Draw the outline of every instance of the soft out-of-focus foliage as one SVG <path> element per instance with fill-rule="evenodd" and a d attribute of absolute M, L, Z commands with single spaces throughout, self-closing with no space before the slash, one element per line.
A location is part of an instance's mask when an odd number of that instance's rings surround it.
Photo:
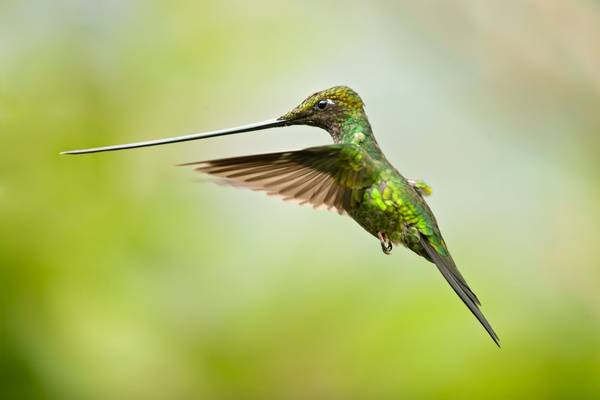
<path fill-rule="evenodd" d="M 222 1 L 208 2 L 72 1 L 9 1 L 0 4 L 0 397 L 9 399 L 336 398 L 597 398 L 600 394 L 600 224 L 600 6 L 597 1 L 474 1 L 330 2 Z M 335 84 L 348 84 L 361 93 L 382 148 L 405 175 L 426 180 L 435 189 L 430 201 L 461 270 L 484 302 L 484 310 L 503 340 L 499 351 L 430 264 L 400 248 L 383 257 L 378 242 L 347 218 L 290 205 L 258 194 L 207 184 L 190 170 L 172 166 L 180 162 L 329 143 L 326 133 L 300 127 L 129 152 L 78 157 L 58 157 L 59 150 L 146 139 L 241 124 L 280 115 L 310 93 Z"/>

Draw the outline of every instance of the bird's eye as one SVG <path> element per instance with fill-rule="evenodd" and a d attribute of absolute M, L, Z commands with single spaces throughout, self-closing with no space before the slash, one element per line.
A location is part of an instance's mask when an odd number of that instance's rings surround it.
<path fill-rule="evenodd" d="M 331 100 L 327 99 L 328 100 L 321 100 L 316 104 L 316 108 L 319 110 L 325 110 L 330 104 L 334 104 L 333 103 Z"/>

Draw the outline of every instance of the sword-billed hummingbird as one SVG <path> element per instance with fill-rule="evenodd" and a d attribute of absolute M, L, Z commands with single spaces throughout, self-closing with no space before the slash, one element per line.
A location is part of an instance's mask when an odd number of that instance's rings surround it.
<path fill-rule="evenodd" d="M 424 198 L 432 192 L 424 182 L 407 180 L 389 162 L 381 150 L 374 136 L 361 99 L 355 91 L 346 86 L 337 86 L 313 94 L 292 110 L 278 118 L 235 128 L 149 141 L 80 150 L 67 151 L 60 154 L 82 154 L 127 149 L 194 140 L 291 125 L 308 125 L 322 128 L 330 134 L 335 144 L 292 151 L 254 155 L 189 163 L 184 165 L 195 165 L 197 171 L 213 175 L 223 182 L 280 196 L 284 199 L 336 211 L 341 214 L 347 214 L 379 240 L 384 253 L 389 255 L 393 244 L 401 244 L 435 264 L 452 288 L 484 327 L 495 343 L 499 345 L 499 338 L 480 310 L 480 302 L 468 285 L 455 264 L 443 239 L 435 218 Z"/>

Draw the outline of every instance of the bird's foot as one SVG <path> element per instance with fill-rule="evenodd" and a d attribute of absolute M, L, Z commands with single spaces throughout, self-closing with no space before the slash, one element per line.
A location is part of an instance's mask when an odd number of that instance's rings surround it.
<path fill-rule="evenodd" d="M 422 196 L 429 196 L 432 194 L 432 190 L 430 186 L 426 184 L 423 180 L 418 179 L 414 180 L 415 179 L 408 179 L 408 183 Z"/>
<path fill-rule="evenodd" d="M 388 255 L 390 254 L 393 247 L 391 242 L 388 237 L 386 233 L 382 232 L 378 232 L 378 237 L 380 241 L 381 247 L 384 254 Z"/>

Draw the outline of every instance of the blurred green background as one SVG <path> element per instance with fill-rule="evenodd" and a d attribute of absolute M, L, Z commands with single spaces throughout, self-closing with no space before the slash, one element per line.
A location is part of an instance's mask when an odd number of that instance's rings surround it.
<path fill-rule="evenodd" d="M 600 207 L 600 3 L 596 1 L 394 1 L 384 2 L 170 1 L 3 1 L 0 5 L 0 393 L 2 399 L 259 399 L 598 398 L 600 394 Z M 499 351 L 431 264 L 399 247 L 387 258 L 376 241 L 350 219 L 288 204 L 257 193 L 209 184 L 190 170 L 173 166 L 181 162 L 306 147 L 331 142 L 326 132 L 304 126 L 127 152 L 76 157 L 59 157 L 61 150 L 148 139 L 239 125 L 281 115 L 309 94 L 336 84 L 348 84 L 361 94 L 380 144 L 403 175 L 424 179 L 435 189 L 430 201 L 461 270 L 484 303 L 484 311 L 503 340 Z"/>

